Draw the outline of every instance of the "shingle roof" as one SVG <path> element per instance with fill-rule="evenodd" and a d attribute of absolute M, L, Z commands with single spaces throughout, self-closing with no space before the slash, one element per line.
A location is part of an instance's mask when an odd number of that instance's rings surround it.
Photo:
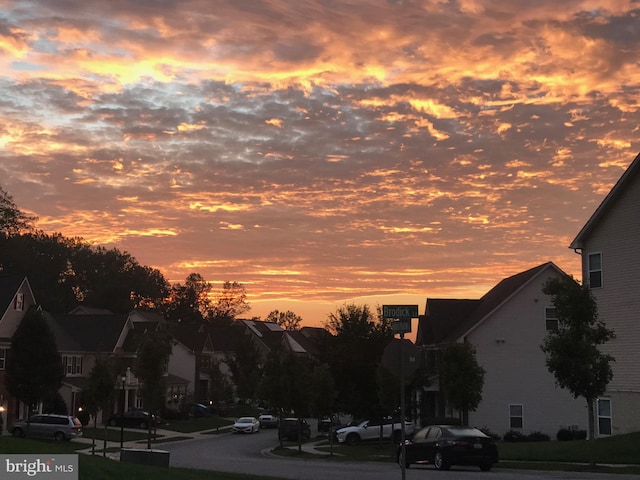
<path fill-rule="evenodd" d="M 204 349 L 207 339 L 208 334 L 202 326 L 195 324 L 178 324 L 174 329 L 174 338 L 195 353 L 200 353 Z"/>
<path fill-rule="evenodd" d="M 582 248 L 584 237 L 589 234 L 592 229 L 616 200 L 621 193 L 630 184 L 633 177 L 640 174 L 640 154 L 638 154 L 613 187 L 571 243 L 569 248 L 576 249 Z"/>
<path fill-rule="evenodd" d="M 424 315 L 419 318 L 417 335 L 416 336 L 416 344 L 429 345 L 442 343 L 450 336 L 478 306 L 480 300 L 450 299 L 446 299 L 428 298 Z"/>
<path fill-rule="evenodd" d="M 25 276 L 4 274 L 5 275 L 0 275 L 0 319 L 10 306 L 15 295 L 26 278 Z"/>
<path fill-rule="evenodd" d="M 95 315 L 75 315 L 53 314 L 46 313 L 45 316 L 56 337 L 56 342 L 60 351 L 105 352 L 113 352 L 127 320 L 127 314 Z"/>
<path fill-rule="evenodd" d="M 553 268 L 563 274 L 565 273 L 552 262 L 548 262 L 502 280 L 479 300 L 433 299 L 427 299 L 427 305 L 425 315 L 420 317 L 416 344 L 429 345 L 455 341 L 465 335 L 478 325 L 488 315 L 505 302 L 531 280 L 547 268 Z"/>

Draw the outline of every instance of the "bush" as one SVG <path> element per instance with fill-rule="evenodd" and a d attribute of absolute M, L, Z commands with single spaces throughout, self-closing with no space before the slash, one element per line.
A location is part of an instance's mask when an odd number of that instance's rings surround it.
<path fill-rule="evenodd" d="M 557 441 L 562 441 L 583 440 L 587 438 L 587 434 L 586 430 L 573 430 L 568 428 L 560 428 L 556 435 Z"/>
<path fill-rule="evenodd" d="M 545 442 L 550 440 L 550 436 L 546 434 L 538 431 L 534 431 L 527 435 L 527 441 L 534 442 Z"/>
<path fill-rule="evenodd" d="M 504 442 L 522 442 L 527 441 L 527 436 L 526 436 L 522 433 L 520 431 L 510 430 L 504 434 L 503 439 Z"/>

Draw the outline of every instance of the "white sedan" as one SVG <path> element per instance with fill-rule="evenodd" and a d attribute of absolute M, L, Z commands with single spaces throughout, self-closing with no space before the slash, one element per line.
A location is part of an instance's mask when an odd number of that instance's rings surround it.
<path fill-rule="evenodd" d="M 257 433 L 260 429 L 260 424 L 257 418 L 253 417 L 242 417 L 237 419 L 232 428 L 233 433 Z"/>

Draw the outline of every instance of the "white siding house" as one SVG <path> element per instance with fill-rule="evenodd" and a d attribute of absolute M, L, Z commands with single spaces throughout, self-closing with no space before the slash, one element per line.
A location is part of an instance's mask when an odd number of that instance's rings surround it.
<path fill-rule="evenodd" d="M 603 351 L 612 355 L 616 359 L 612 366 L 614 376 L 608 387 L 607 394 L 597 403 L 598 435 L 621 434 L 640 430 L 640 369 L 637 364 L 640 358 L 640 155 L 638 155 L 621 177 L 570 245 L 582 258 L 583 281 L 591 290 L 598 303 L 599 318 L 610 328 L 615 331 L 616 338 L 602 347 Z"/>
<path fill-rule="evenodd" d="M 427 300 L 425 316 L 420 318 L 417 342 L 433 350 L 443 348 L 449 343 L 467 341 L 475 347 L 477 363 L 485 369 L 485 381 L 480 406 L 474 411 L 468 413 L 468 425 L 489 429 L 500 436 L 512 430 L 526 435 L 533 432 L 542 432 L 554 439 L 559 429 L 563 427 L 585 430 L 587 422 L 586 400 L 574 398 L 567 390 L 557 387 L 554 376 L 547 370 L 544 353 L 540 347 L 554 319 L 550 298 L 542 292 L 543 285 L 549 278 L 567 275 L 551 261 L 503 280 L 478 300 Z M 444 399 L 439 392 L 433 392 L 439 399 L 432 403 L 440 406 L 430 415 L 449 416 L 458 414 L 444 407 Z"/>

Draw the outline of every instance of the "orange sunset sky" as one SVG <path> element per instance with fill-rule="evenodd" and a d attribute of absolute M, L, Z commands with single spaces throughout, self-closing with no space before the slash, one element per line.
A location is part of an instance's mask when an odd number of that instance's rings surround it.
<path fill-rule="evenodd" d="M 265 317 L 272 309 L 293 310 L 309 325 L 321 324 L 344 303 L 417 303 L 422 314 L 427 297 L 478 298 L 503 278 L 550 260 L 580 279 L 579 257 L 567 246 L 640 149 L 640 4 L 624 0 L 460 0 L 456 1 L 352 0 L 135 0 L 0 0 L 0 183 L 21 210 L 39 217 L 35 227 L 130 252 L 141 264 L 158 268 L 170 282 L 181 282 L 194 271 L 216 286 L 227 280 L 244 283 L 252 309 L 247 315 Z"/>

